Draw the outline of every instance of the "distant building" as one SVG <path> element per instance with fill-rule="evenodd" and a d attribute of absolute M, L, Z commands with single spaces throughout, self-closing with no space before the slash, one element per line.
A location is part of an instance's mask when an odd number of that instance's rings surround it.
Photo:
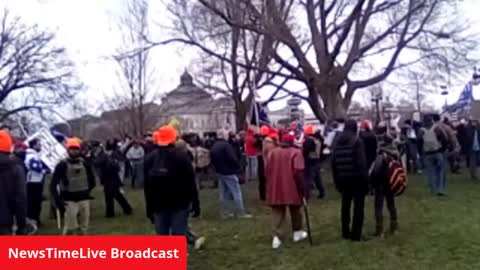
<path fill-rule="evenodd" d="M 151 131 L 156 128 L 167 123 L 174 118 L 181 123 L 180 127 L 182 132 L 195 132 L 201 135 L 207 132 L 214 132 L 221 128 L 229 128 L 235 131 L 235 112 L 233 101 L 229 98 L 225 97 L 216 99 L 208 93 L 194 84 L 192 76 L 186 71 L 180 78 L 180 84 L 173 90 L 167 93 L 162 99 L 160 105 L 155 103 L 149 103 L 144 106 L 145 124 L 146 131 Z M 72 130 L 72 135 L 88 139 L 103 140 L 114 137 L 120 137 L 131 133 L 132 129 L 125 119 L 130 116 L 127 109 L 121 109 L 103 112 L 99 117 L 91 115 L 87 115 L 80 118 L 74 119 L 68 122 Z"/>
<path fill-rule="evenodd" d="M 162 100 L 159 112 L 159 120 L 158 124 L 166 123 L 173 118 L 177 119 L 181 124 L 182 131 L 189 132 L 194 132 L 201 134 L 208 132 L 214 132 L 221 128 L 228 128 L 232 130 L 236 130 L 235 123 L 235 110 L 233 102 L 230 98 L 226 97 L 216 99 L 210 94 L 205 91 L 194 84 L 192 76 L 186 71 L 181 75 L 179 86 L 167 94 Z"/>

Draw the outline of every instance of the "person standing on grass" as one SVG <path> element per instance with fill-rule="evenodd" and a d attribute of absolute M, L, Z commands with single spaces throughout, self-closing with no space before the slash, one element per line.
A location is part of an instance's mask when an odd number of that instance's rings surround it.
<path fill-rule="evenodd" d="M 177 138 L 177 132 L 172 126 L 163 126 L 157 131 L 156 142 L 159 147 L 147 156 L 145 160 L 145 171 L 146 179 L 144 187 L 147 216 L 155 226 L 156 233 L 159 235 L 187 235 L 190 211 L 197 218 L 200 214 L 200 206 L 197 187 L 195 180 L 195 175 L 191 160 L 186 153 L 178 150 L 175 145 Z"/>
<path fill-rule="evenodd" d="M 342 233 L 343 238 L 355 241 L 361 241 L 362 237 L 362 231 L 364 220 L 364 206 L 366 194 L 368 193 L 368 171 L 363 142 L 358 135 L 356 122 L 352 120 L 348 120 L 345 124 L 344 130 L 335 140 L 333 144 L 332 163 L 331 167 L 334 183 L 336 188 L 340 193 L 342 197 L 341 215 Z M 353 223 L 351 223 L 352 217 L 351 212 L 353 202 Z"/>
<path fill-rule="evenodd" d="M 272 248 L 276 249 L 280 247 L 283 239 L 282 228 L 285 222 L 287 210 L 288 209 L 290 213 L 293 230 L 293 241 L 298 242 L 307 238 L 309 234 L 301 228 L 303 228 L 303 222 L 301 210 L 303 203 L 305 189 L 304 184 L 304 174 L 305 164 L 302 151 L 294 146 L 294 135 L 286 133 L 282 138 L 280 147 L 272 149 L 268 157 L 266 166 L 267 184 L 266 204 L 272 208 L 273 226 L 273 235 Z"/>
<path fill-rule="evenodd" d="M 116 147 L 112 142 L 107 143 L 105 151 L 101 148 L 98 150 L 94 161 L 99 175 L 100 181 L 104 188 L 105 208 L 106 212 L 105 216 L 108 218 L 115 218 L 115 200 L 119 203 L 122 208 L 125 215 L 131 215 L 133 211 L 131 206 L 128 202 L 121 190 L 122 185 L 120 173 L 122 160 L 120 158 L 117 151 L 115 151 Z"/>
<path fill-rule="evenodd" d="M 455 135 L 453 130 L 449 126 L 442 122 L 439 114 L 433 114 L 432 118 L 436 127 L 441 130 L 441 132 L 445 135 L 446 141 L 442 144 L 442 148 L 441 150 L 443 158 L 442 169 L 442 175 L 440 183 L 440 192 L 437 193 L 441 196 L 445 194 L 445 190 L 447 182 L 448 166 L 448 157 L 449 153 L 454 151 L 455 147 Z"/>
<path fill-rule="evenodd" d="M 448 142 L 447 135 L 441 127 L 434 123 L 432 116 L 427 115 L 424 122 L 425 126 L 421 131 L 421 133 L 423 140 L 423 151 L 424 153 L 426 170 L 430 192 L 439 196 L 445 196 L 445 183 L 444 179 L 445 175 L 445 158 L 444 153 L 447 148 Z"/>
<path fill-rule="evenodd" d="M 34 231 L 41 225 L 40 219 L 42 207 L 44 183 L 46 176 L 50 171 L 49 169 L 41 159 L 40 153 L 42 149 L 41 143 L 39 139 L 34 139 L 29 142 L 29 149 L 27 149 L 25 161 L 25 165 L 27 169 L 27 203 L 28 201 L 27 214 L 28 220 Z"/>
<path fill-rule="evenodd" d="M 260 132 L 260 137 L 255 144 L 255 145 L 257 149 L 260 153 L 257 158 L 258 162 L 257 161 L 258 167 L 258 187 L 259 197 L 261 201 L 265 201 L 266 186 L 265 165 L 265 158 L 263 154 L 264 141 L 266 143 L 267 143 L 271 141 L 268 137 L 269 131 L 270 133 L 270 128 L 265 125 L 261 127 Z M 268 139 L 270 141 L 265 141 Z"/>
<path fill-rule="evenodd" d="M 247 165 L 246 172 L 247 170 L 246 179 L 248 181 L 253 181 L 257 179 L 258 175 L 257 176 L 258 168 L 258 162 L 257 158 L 258 154 L 258 151 L 255 145 L 257 141 L 255 132 L 253 129 L 249 128 L 247 131 L 245 139 L 245 148 L 247 160 Z"/>
<path fill-rule="evenodd" d="M 315 131 L 313 125 L 307 125 L 304 131 L 305 136 L 305 140 L 303 143 L 303 154 L 305 161 L 305 176 L 306 197 L 308 198 L 312 189 L 314 184 L 319 191 L 318 198 L 322 200 L 325 196 L 325 190 L 322 182 L 321 173 L 321 161 L 323 146 L 324 141 L 320 131 Z"/>
<path fill-rule="evenodd" d="M 469 121 L 465 134 L 466 133 L 465 137 L 466 145 L 466 152 L 468 157 L 470 170 L 470 175 L 472 180 L 478 180 L 477 175 L 477 171 L 478 165 L 480 161 L 480 125 L 478 120 Z"/>
<path fill-rule="evenodd" d="M 65 211 L 65 221 L 62 235 L 75 234 L 79 228 L 80 235 L 87 235 L 90 218 L 90 201 L 92 198 L 90 194 L 95 186 L 95 178 L 93 169 L 81 156 L 80 147 L 81 149 L 80 141 L 76 138 L 69 138 L 66 143 L 66 147 L 69 155 L 67 159 L 59 163 L 55 168 L 50 186 L 50 191 L 53 196 L 57 208 L 61 211 Z"/>
<path fill-rule="evenodd" d="M 227 142 L 228 132 L 222 129 L 217 132 L 217 141 L 213 146 L 210 153 L 211 157 L 211 161 L 218 177 L 220 197 L 220 199 L 223 209 L 223 217 L 226 218 L 232 217 L 236 214 L 239 218 L 251 218 L 251 215 L 246 213 L 244 205 L 243 197 L 238 177 L 237 175 L 240 173 L 240 164 L 231 145 Z M 234 209 L 229 205 L 233 204 L 233 208 Z"/>
<path fill-rule="evenodd" d="M 16 222 L 17 229 L 16 234 L 21 235 L 25 234 L 26 222 L 27 200 L 26 196 L 25 179 L 25 172 L 20 162 L 11 153 L 13 146 L 13 141 L 11 135 L 6 131 L 0 129 L 0 235 L 12 235 L 14 222 Z"/>
<path fill-rule="evenodd" d="M 131 184 L 133 190 L 135 187 L 135 183 L 137 183 L 141 186 L 143 185 L 144 177 L 143 173 L 143 169 L 145 154 L 144 148 L 142 146 L 139 141 L 134 141 L 132 145 L 128 151 L 126 155 L 126 157 L 131 166 L 129 167 L 132 168 L 131 175 Z"/>
<path fill-rule="evenodd" d="M 386 199 L 387 208 L 390 214 L 390 234 L 394 234 L 398 229 L 398 225 L 397 212 L 395 204 L 395 196 L 390 192 L 389 177 L 389 163 L 393 160 L 400 160 L 400 155 L 393 139 L 385 133 L 380 140 L 378 154 L 371 171 L 370 179 L 375 196 L 374 199 L 374 205 L 376 225 L 376 230 L 374 235 L 377 237 L 384 237 L 383 207 Z"/>

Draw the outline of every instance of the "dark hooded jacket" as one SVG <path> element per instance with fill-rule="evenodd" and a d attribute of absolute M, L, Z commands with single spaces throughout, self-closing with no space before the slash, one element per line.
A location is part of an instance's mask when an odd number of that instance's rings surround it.
<path fill-rule="evenodd" d="M 379 147 L 377 158 L 376 158 L 370 174 L 370 178 L 371 184 L 374 189 L 384 188 L 388 187 L 389 181 L 389 168 L 388 168 L 390 161 L 395 160 L 400 160 L 400 154 L 394 142 L 393 138 L 386 134 L 379 137 L 380 142 Z"/>
<path fill-rule="evenodd" d="M 20 232 L 24 229 L 26 222 L 26 192 L 25 173 L 20 161 L 6 153 L 0 153 L 0 227 L 5 227 L 12 228 L 14 218 L 15 218 Z"/>
<path fill-rule="evenodd" d="M 181 151 L 173 145 L 159 147 L 150 154 L 146 156 L 144 165 L 145 175 L 146 176 L 144 188 L 146 203 L 146 210 L 148 218 L 152 218 L 154 213 L 166 211 L 173 211 L 187 209 L 191 207 L 194 211 L 200 208 L 197 186 L 196 186 L 194 170 L 191 160 L 186 153 Z"/>
<path fill-rule="evenodd" d="M 357 194 L 366 194 L 368 191 L 368 171 L 363 142 L 358 136 L 356 122 L 352 121 L 348 121 L 345 126 L 345 130 L 335 139 L 332 157 L 332 171 L 334 183 L 336 188 L 340 193 Z"/>

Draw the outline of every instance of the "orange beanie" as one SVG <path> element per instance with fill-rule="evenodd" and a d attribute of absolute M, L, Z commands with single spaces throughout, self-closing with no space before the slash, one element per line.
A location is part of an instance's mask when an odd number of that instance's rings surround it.
<path fill-rule="evenodd" d="M 264 125 L 265 126 L 261 126 L 260 133 L 261 136 L 268 136 L 270 132 L 270 128 L 269 127 Z"/>
<path fill-rule="evenodd" d="M 80 139 L 76 138 L 68 138 L 66 142 L 66 148 L 69 149 L 75 148 L 80 149 L 81 147 L 81 143 Z"/>
<path fill-rule="evenodd" d="M 304 130 L 304 134 L 310 136 L 308 135 L 313 135 L 314 133 L 314 127 L 311 125 L 307 125 Z"/>
<path fill-rule="evenodd" d="M 175 143 L 177 138 L 177 133 L 176 129 L 170 126 L 162 126 L 164 127 L 160 127 L 157 131 L 157 139 L 156 143 L 159 145 L 163 146 L 170 145 Z"/>
<path fill-rule="evenodd" d="M 12 151 L 13 145 L 13 141 L 11 135 L 5 130 L 0 130 L 0 152 L 5 152 L 9 153 Z"/>

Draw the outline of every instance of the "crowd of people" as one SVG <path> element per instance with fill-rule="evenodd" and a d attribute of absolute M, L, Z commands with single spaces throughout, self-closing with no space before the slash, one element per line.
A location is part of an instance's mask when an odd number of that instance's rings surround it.
<path fill-rule="evenodd" d="M 307 239 L 309 232 L 305 229 L 302 209 L 312 197 L 313 191 L 317 190 L 319 200 L 328 194 L 321 175 L 330 170 L 334 185 L 341 196 L 340 223 L 343 238 L 354 241 L 366 240 L 363 233 L 365 197 L 373 192 L 376 228 L 374 236 L 385 237 L 383 210 L 385 203 L 390 215 L 389 234 L 395 234 L 399 228 L 395 199 L 405 188 L 405 181 L 400 191 L 391 183 L 397 184 L 398 172 L 420 173 L 425 170 L 431 194 L 446 196 L 448 166 L 453 173 L 459 173 L 461 161 L 465 161 L 472 179 L 477 179 L 477 169 L 480 159 L 480 125 L 478 121 L 460 121 L 457 125 L 436 115 L 426 115 L 422 122 L 406 120 L 398 130 L 380 122 L 374 126 L 368 121 L 341 120 L 330 123 L 323 129 L 307 126 L 301 130 L 297 128 L 277 129 L 266 125 L 237 133 L 223 129 L 202 137 L 195 133 L 181 134 L 172 126 L 164 126 L 142 140 L 110 140 L 105 143 L 81 141 L 77 138 L 68 138 L 62 141 L 69 155 L 51 171 L 41 159 L 42 141 L 34 139 L 25 144 L 15 143 L 7 131 L 0 131 L 0 235 L 33 234 L 42 224 L 41 215 L 46 179 L 50 174 L 49 189 L 53 217 L 64 219 L 62 234 L 88 234 L 92 193 L 99 182 L 103 187 L 106 219 L 115 217 L 115 200 L 126 215 L 132 215 L 133 209 L 122 190 L 129 178 L 132 188 L 144 188 L 146 214 L 158 235 L 185 235 L 191 244 L 199 247 L 205 239 L 191 232 L 189 217 L 200 217 L 201 207 L 198 190 L 210 182 L 213 187 L 218 189 L 221 206 L 221 218 L 251 219 L 243 198 L 241 183 L 258 181 L 258 198 L 272 209 L 273 234 L 272 248 L 280 248 L 285 239 L 282 229 L 289 211 L 295 243 Z M 399 169 L 392 173 L 392 167 Z"/>

